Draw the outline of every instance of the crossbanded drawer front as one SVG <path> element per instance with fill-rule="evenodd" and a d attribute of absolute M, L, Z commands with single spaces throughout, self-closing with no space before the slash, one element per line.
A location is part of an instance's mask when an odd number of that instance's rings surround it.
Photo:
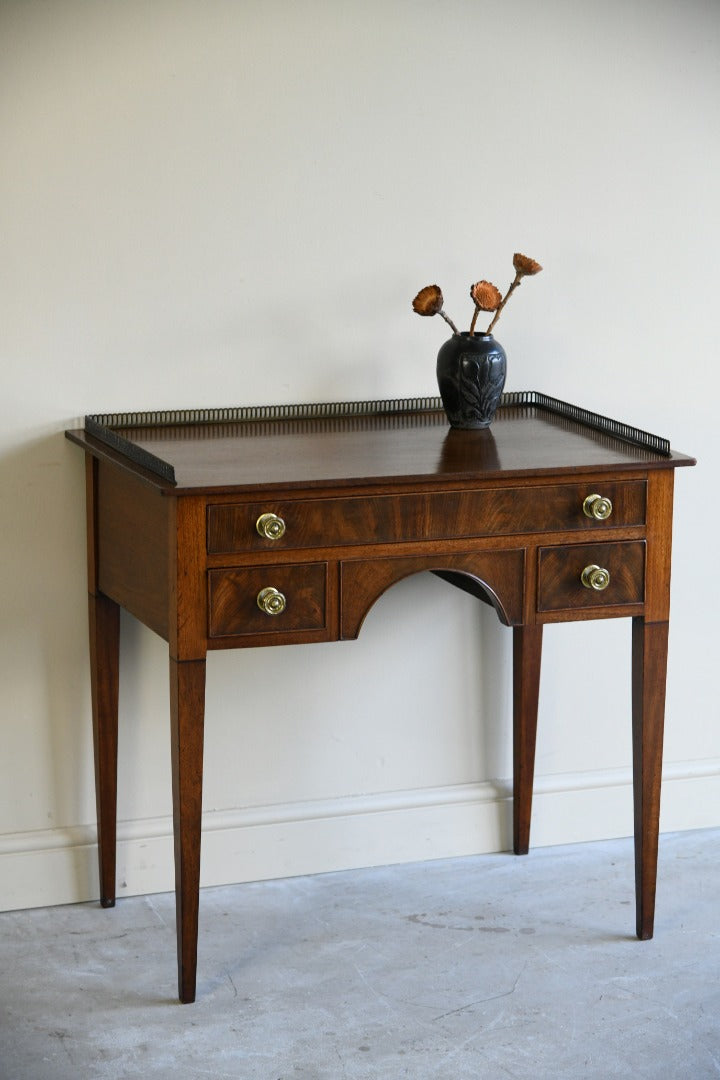
<path fill-rule="evenodd" d="M 211 638 L 230 636 L 255 635 L 260 633 L 310 631 L 322 630 L 326 626 L 327 582 L 327 563 L 234 568 L 208 571 L 209 602 L 209 634 Z"/>
<path fill-rule="evenodd" d="M 435 539 L 476 537 L 574 529 L 583 530 L 644 525 L 646 486 L 644 481 L 612 481 L 592 480 L 574 484 L 436 493 L 430 492 L 400 496 L 358 496 L 309 500 L 267 500 L 261 503 L 215 504 L 208 507 L 207 535 L 208 553 L 218 554 Z M 595 502 L 608 515 L 599 520 L 583 509 L 587 499 L 595 494 L 604 502 Z"/>
<path fill-rule="evenodd" d="M 614 543 L 580 544 L 541 548 L 538 554 L 538 596 L 537 611 L 542 612 L 642 604 L 644 599 L 645 544 L 642 540 Z"/>

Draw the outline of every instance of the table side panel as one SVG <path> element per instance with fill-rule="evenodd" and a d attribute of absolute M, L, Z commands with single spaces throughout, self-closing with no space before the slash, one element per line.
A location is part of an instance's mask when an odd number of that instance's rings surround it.
<path fill-rule="evenodd" d="M 86 521 L 88 591 L 93 596 L 99 591 L 98 578 L 98 561 L 97 494 L 99 461 L 89 453 L 85 453 Z"/>
<path fill-rule="evenodd" d="M 647 539 L 646 598 L 645 618 L 649 622 L 660 622 L 669 620 L 670 597 L 674 470 L 668 470 L 648 477 L 648 516 Z"/>
<path fill-rule="evenodd" d="M 162 637 L 168 640 L 168 520 L 170 501 L 162 497 L 158 491 L 135 477 L 131 472 L 116 468 L 101 459 L 97 465 L 96 506 L 95 510 L 97 534 L 96 559 L 98 588 Z"/>

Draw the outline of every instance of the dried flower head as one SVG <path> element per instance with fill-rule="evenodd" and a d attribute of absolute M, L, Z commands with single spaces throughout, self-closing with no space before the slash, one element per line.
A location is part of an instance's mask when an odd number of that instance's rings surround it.
<path fill-rule="evenodd" d="M 537 274 L 542 270 L 542 266 L 533 259 L 525 255 L 516 252 L 513 257 L 513 264 L 515 271 L 515 277 L 503 299 L 497 308 L 494 316 L 488 328 L 487 333 L 491 333 L 506 304 L 513 292 L 521 283 L 523 277 Z"/>
<path fill-rule="evenodd" d="M 443 305 L 443 297 L 441 289 L 436 285 L 431 285 L 425 287 L 417 294 L 412 303 L 413 310 L 417 313 L 423 316 L 433 316 L 441 312 Z"/>
<path fill-rule="evenodd" d="M 515 253 L 513 257 L 513 265 L 518 277 L 529 276 L 539 273 L 544 268 L 537 262 L 529 257 L 519 253 Z"/>
<path fill-rule="evenodd" d="M 495 285 L 485 280 L 481 280 L 474 284 L 470 290 L 470 294 L 477 308 L 487 312 L 494 312 L 502 301 L 502 295 Z"/>
<path fill-rule="evenodd" d="M 421 289 L 412 302 L 412 306 L 415 312 L 424 316 L 432 316 L 439 314 L 451 328 L 454 334 L 458 333 L 457 328 L 453 322 L 443 310 L 443 297 L 441 289 L 436 285 L 430 285 Z"/>

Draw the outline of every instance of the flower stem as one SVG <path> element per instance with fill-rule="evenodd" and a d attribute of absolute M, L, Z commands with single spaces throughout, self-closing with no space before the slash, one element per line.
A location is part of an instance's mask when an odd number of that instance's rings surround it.
<path fill-rule="evenodd" d="M 498 320 L 503 309 L 515 288 L 521 283 L 522 274 L 517 273 L 505 296 L 502 300 L 495 312 L 494 316 L 486 332 L 486 333 L 490 333 Z"/>
<path fill-rule="evenodd" d="M 472 318 L 470 326 L 470 335 L 473 336 L 474 334 L 475 327 L 478 317 L 480 309 L 476 304 Z"/>
<path fill-rule="evenodd" d="M 458 335 L 459 331 L 453 322 L 442 309 L 438 313 L 446 322 L 451 328 L 454 334 Z"/>

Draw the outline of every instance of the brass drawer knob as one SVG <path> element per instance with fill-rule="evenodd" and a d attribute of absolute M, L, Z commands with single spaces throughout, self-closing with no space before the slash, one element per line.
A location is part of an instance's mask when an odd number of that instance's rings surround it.
<path fill-rule="evenodd" d="M 282 615 L 287 605 L 287 601 L 280 590 L 274 589 L 269 584 L 268 589 L 261 589 L 258 595 L 258 607 L 268 615 Z"/>
<path fill-rule="evenodd" d="M 257 603 L 259 608 L 265 613 L 272 616 L 280 615 L 286 608 L 286 598 L 280 591 L 273 587 L 266 587 L 259 592 L 257 596 Z"/>
<path fill-rule="evenodd" d="M 281 539 L 285 533 L 286 527 L 284 520 L 279 516 L 273 513 L 264 513 L 258 519 L 256 523 L 256 528 L 259 535 L 264 538 L 273 541 Z"/>
<path fill-rule="evenodd" d="M 597 591 L 602 591 L 606 589 L 610 582 L 610 574 L 608 570 L 593 564 L 585 567 L 582 572 L 581 577 L 581 581 L 584 587 Z"/>
<path fill-rule="evenodd" d="M 613 509 L 611 500 L 598 494 L 590 494 L 584 499 L 583 506 L 583 511 L 586 516 L 600 521 L 604 521 L 610 517 Z"/>

